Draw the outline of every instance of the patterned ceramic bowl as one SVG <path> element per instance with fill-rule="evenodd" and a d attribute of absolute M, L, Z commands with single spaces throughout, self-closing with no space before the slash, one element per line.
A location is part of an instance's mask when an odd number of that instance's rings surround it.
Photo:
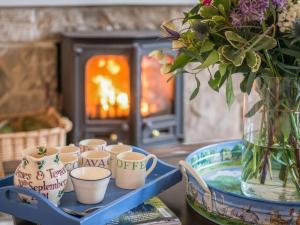
<path fill-rule="evenodd" d="M 244 146 L 242 141 L 228 141 L 199 149 L 188 156 L 185 161 L 180 161 L 180 165 L 186 185 L 187 195 L 187 201 L 191 207 L 201 215 L 214 222 L 220 224 L 240 225 L 248 224 L 271 225 L 281 225 L 300 224 L 300 202 L 287 202 L 271 201 L 247 197 L 242 194 L 240 187 L 241 182 L 240 178 L 241 174 L 241 157 Z"/>

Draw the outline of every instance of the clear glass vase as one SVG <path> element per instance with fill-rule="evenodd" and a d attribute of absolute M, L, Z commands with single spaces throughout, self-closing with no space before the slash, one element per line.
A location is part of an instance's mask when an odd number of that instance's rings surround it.
<path fill-rule="evenodd" d="M 300 201 L 300 184 L 299 180 L 300 168 L 300 133 L 299 124 L 300 86 L 300 78 L 287 77 L 279 78 L 265 76 L 261 76 L 254 81 L 251 93 L 245 95 L 244 106 L 244 136 L 245 148 L 243 152 L 242 163 L 241 188 L 243 193 L 247 196 L 271 200 L 290 201 Z"/>

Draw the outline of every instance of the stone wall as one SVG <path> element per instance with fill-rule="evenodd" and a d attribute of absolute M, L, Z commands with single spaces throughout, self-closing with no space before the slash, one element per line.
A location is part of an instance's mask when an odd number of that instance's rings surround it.
<path fill-rule="evenodd" d="M 100 6 L 94 7 L 26 8 L 0 8 L 0 115 L 4 115 L 14 113 L 38 111 L 50 105 L 58 105 L 59 96 L 57 92 L 57 43 L 59 43 L 59 33 L 64 31 L 113 30 L 157 30 L 162 21 L 172 18 L 182 17 L 182 12 L 190 7 L 176 6 Z M 202 86 L 200 94 L 194 101 L 188 102 L 188 96 L 194 88 L 194 78 L 186 77 L 185 94 L 185 126 L 187 142 L 197 142 L 209 139 L 215 139 L 236 138 L 240 136 L 241 124 L 241 106 L 240 102 L 234 105 L 230 113 L 226 109 L 224 91 L 220 95 L 210 90 L 202 79 L 203 75 L 199 75 L 202 81 Z"/>

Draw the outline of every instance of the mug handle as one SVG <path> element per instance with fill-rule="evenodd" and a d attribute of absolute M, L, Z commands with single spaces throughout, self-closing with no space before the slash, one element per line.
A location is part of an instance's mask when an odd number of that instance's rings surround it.
<path fill-rule="evenodd" d="M 146 171 L 146 176 L 147 176 L 153 171 L 157 164 L 157 160 L 158 160 L 156 156 L 152 154 L 149 154 L 146 158 L 146 166 L 147 164 L 150 159 L 154 159 L 153 160 L 151 167 Z"/>

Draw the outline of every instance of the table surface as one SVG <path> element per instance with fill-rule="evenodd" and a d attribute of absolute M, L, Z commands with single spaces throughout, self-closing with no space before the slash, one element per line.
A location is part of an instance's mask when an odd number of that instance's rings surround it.
<path fill-rule="evenodd" d="M 183 182 L 181 182 L 167 190 L 159 195 L 160 199 L 175 213 L 182 223 L 182 225 L 215 225 L 214 223 L 206 219 L 198 214 L 186 203 L 185 198 L 185 188 Z M 183 145 L 165 148 L 153 149 L 149 149 L 149 153 L 150 152 L 157 155 L 161 159 L 169 163 L 177 166 L 179 160 L 183 159 L 190 153 L 195 150 L 210 143 L 200 143 L 202 144 L 187 145 Z M 10 162 L 4 164 L 4 169 L 9 172 L 13 171 L 17 164 L 16 162 Z M 33 223 L 21 222 L 17 222 L 17 225 L 28 225 Z M 1 225 L 1 219 L 0 222 Z"/>

